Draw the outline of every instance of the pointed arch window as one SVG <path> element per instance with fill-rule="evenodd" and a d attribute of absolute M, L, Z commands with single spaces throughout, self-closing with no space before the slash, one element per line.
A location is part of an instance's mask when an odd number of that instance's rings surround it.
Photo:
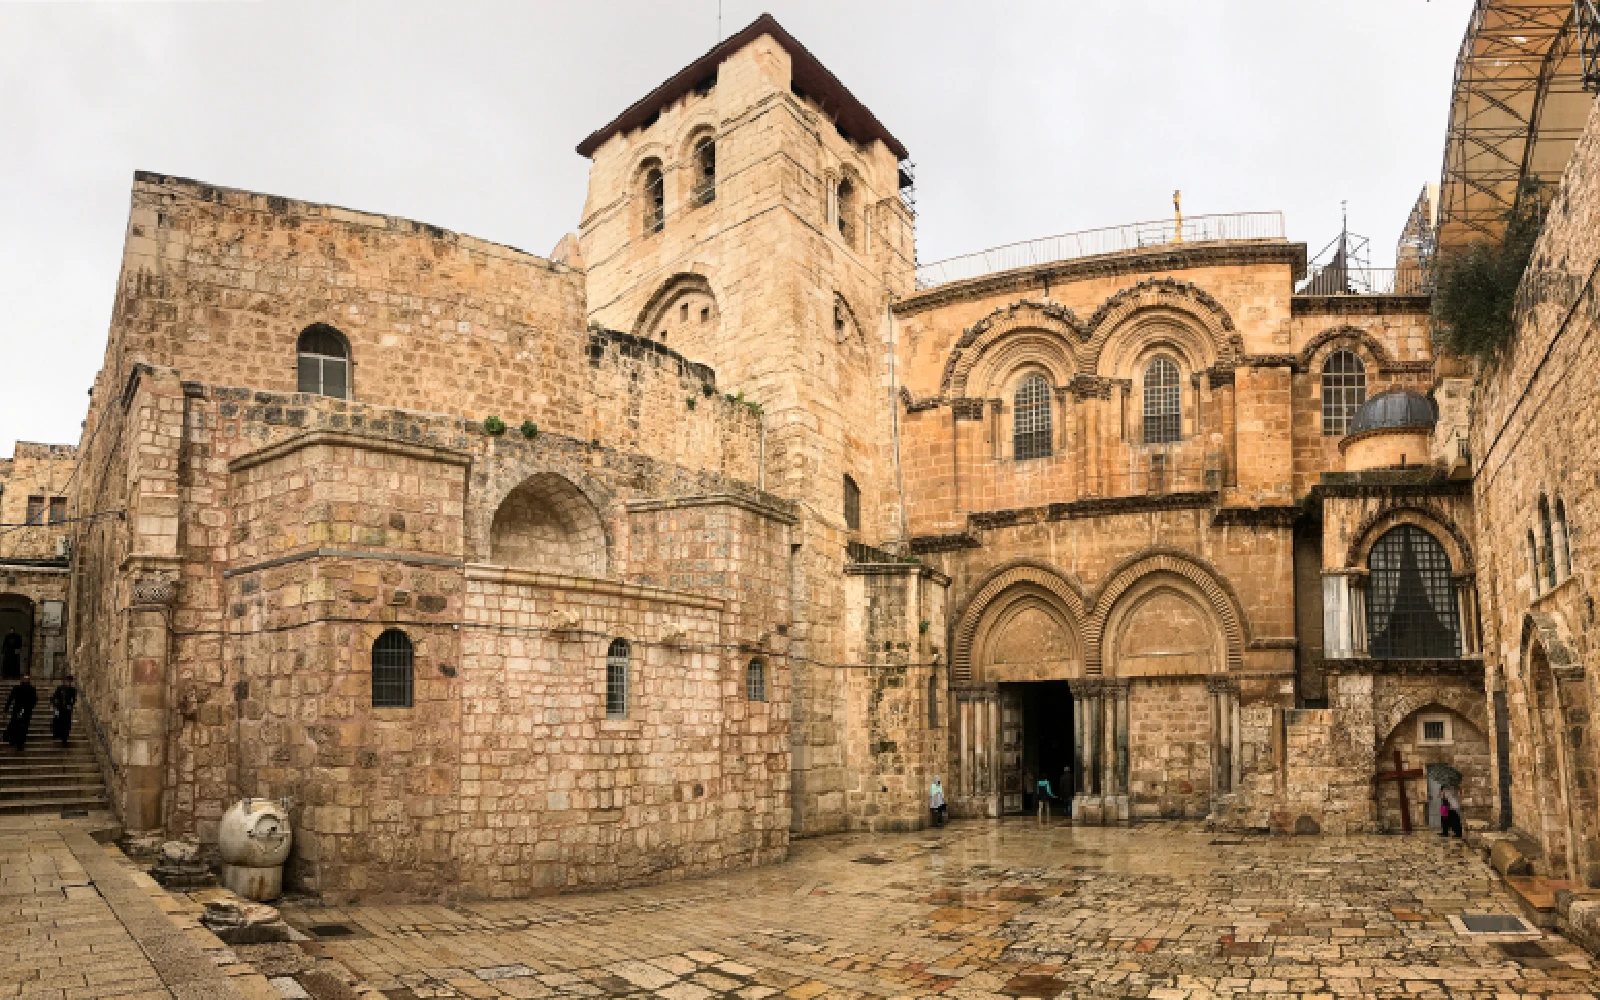
<path fill-rule="evenodd" d="M 319 323 L 308 327 L 300 334 L 297 344 L 298 392 L 316 394 L 339 399 L 349 399 L 349 346 L 344 336 L 331 326 Z"/>
<path fill-rule="evenodd" d="M 1017 461 L 1051 456 L 1052 452 L 1051 386 L 1043 375 L 1032 373 L 1023 378 L 1015 392 L 1014 404 L 1013 452 Z"/>
<path fill-rule="evenodd" d="M 1555 526 L 1557 549 L 1560 560 L 1560 571 L 1563 579 L 1571 575 L 1573 570 L 1572 563 L 1570 530 L 1563 498 L 1558 497 L 1555 504 Z"/>
<path fill-rule="evenodd" d="M 664 176 L 659 166 L 653 164 L 645 172 L 642 184 L 643 210 L 643 227 L 646 234 L 656 233 L 663 229 L 665 214 L 664 185 Z"/>
<path fill-rule="evenodd" d="M 1374 545 L 1368 557 L 1369 580 L 1367 610 L 1370 655 L 1375 658 L 1454 658 L 1461 655 L 1458 616 L 1449 556 L 1441 544 L 1424 529 L 1404 523 L 1385 533 Z"/>
<path fill-rule="evenodd" d="M 1540 592 L 1540 563 L 1538 545 L 1534 533 L 1531 528 L 1527 533 L 1527 543 L 1530 562 L 1530 586 L 1533 593 L 1536 597 Z"/>
<path fill-rule="evenodd" d="M 716 198 L 716 148 L 714 140 L 708 137 L 703 139 L 695 146 L 692 158 L 692 168 L 694 172 L 693 188 L 691 198 L 693 204 L 698 205 L 708 204 Z"/>
<path fill-rule="evenodd" d="M 387 707 L 409 708 L 413 706 L 414 660 L 414 647 L 406 633 L 398 629 L 388 629 L 379 635 L 372 648 L 371 673 L 371 703 L 374 708 Z"/>
<path fill-rule="evenodd" d="M 1547 497 L 1542 494 L 1538 500 L 1538 513 L 1542 543 L 1541 562 L 1546 588 L 1553 588 L 1557 582 L 1556 556 L 1550 507 Z"/>
<path fill-rule="evenodd" d="M 853 244 L 855 236 L 855 186 L 849 178 L 842 178 L 837 186 L 835 199 L 836 223 L 839 232 L 847 243 Z"/>
<path fill-rule="evenodd" d="M 1366 376 L 1364 364 L 1358 355 L 1348 350 L 1337 350 L 1328 356 L 1324 364 L 1321 384 L 1322 400 L 1322 433 L 1326 436 L 1342 436 L 1346 434 L 1355 412 L 1365 400 Z"/>
<path fill-rule="evenodd" d="M 843 512 L 847 530 L 856 531 L 860 530 L 861 522 L 860 502 L 861 494 L 859 487 L 852 477 L 847 474 L 843 476 Z"/>
<path fill-rule="evenodd" d="M 606 664 L 606 718 L 611 719 L 624 719 L 628 716 L 629 702 L 630 647 L 626 640 L 619 638 L 612 640 L 608 649 Z"/>
<path fill-rule="evenodd" d="M 1167 357 L 1157 357 L 1150 362 L 1145 371 L 1143 395 L 1143 420 L 1144 440 L 1146 444 L 1170 443 L 1181 439 L 1181 395 L 1178 366 Z"/>

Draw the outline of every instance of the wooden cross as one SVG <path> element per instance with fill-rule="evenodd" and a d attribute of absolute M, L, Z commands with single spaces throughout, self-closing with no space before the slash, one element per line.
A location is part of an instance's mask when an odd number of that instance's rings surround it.
<path fill-rule="evenodd" d="M 1394 770 L 1390 772 L 1378 772 L 1374 778 L 1374 782 L 1392 781 L 1396 783 L 1399 799 L 1399 808 L 1403 833 L 1410 833 L 1412 829 L 1408 801 L 1406 796 L 1405 781 L 1410 778 L 1422 778 L 1426 772 L 1420 768 L 1404 769 L 1401 753 L 1397 748 L 1394 752 Z"/>

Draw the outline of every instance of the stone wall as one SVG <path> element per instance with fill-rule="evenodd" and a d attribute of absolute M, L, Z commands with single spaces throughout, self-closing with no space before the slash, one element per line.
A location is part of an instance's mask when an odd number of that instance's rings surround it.
<path fill-rule="evenodd" d="M 0 460 L 0 526 L 0 560 L 48 560 L 60 558 L 56 541 L 68 535 L 68 529 L 55 518 L 79 516 L 66 503 L 77 460 L 77 448 L 70 445 L 54 445 L 20 441 L 15 443 L 12 458 Z M 29 502 L 37 497 L 43 504 L 37 526 L 28 526 Z"/>
<path fill-rule="evenodd" d="M 1212 757 L 1213 723 L 1204 680 L 1184 678 L 1134 679 L 1129 686 L 1129 798 L 1133 819 L 1174 818 L 1204 819 L 1211 811 L 1213 788 Z"/>

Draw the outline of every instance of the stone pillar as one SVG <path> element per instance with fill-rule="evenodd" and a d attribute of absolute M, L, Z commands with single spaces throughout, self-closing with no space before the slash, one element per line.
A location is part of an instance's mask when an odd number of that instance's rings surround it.
<path fill-rule="evenodd" d="M 972 724 L 970 704 L 965 697 L 961 697 L 958 703 L 959 747 L 959 770 L 955 786 L 962 797 L 970 797 L 973 793 L 974 768 L 970 753 L 971 741 L 970 737 Z"/>
<path fill-rule="evenodd" d="M 1363 657 L 1368 655 L 1367 619 L 1365 613 L 1365 601 L 1366 575 L 1351 575 L 1347 579 L 1349 590 L 1350 656 Z"/>
<path fill-rule="evenodd" d="M 128 678 L 120 705 L 126 736 L 121 742 L 121 799 L 115 810 L 125 830 L 151 831 L 165 828 L 163 793 L 166 781 L 168 723 L 167 694 L 170 651 L 167 618 L 177 594 L 177 573 L 136 569 L 132 584 L 127 637 Z"/>
<path fill-rule="evenodd" d="M 988 728 L 990 803 L 987 815 L 996 817 L 1001 815 L 1001 802 L 1002 790 L 999 778 L 999 769 L 1001 758 L 1001 739 L 1000 706 L 997 692 L 991 691 L 988 696 L 987 703 L 989 722 Z"/>
<path fill-rule="evenodd" d="M 1472 574 L 1462 574 L 1454 578 L 1458 611 L 1458 622 L 1461 656 L 1478 656 L 1481 651 L 1478 639 L 1477 616 L 1477 605 L 1474 579 Z"/>
<path fill-rule="evenodd" d="M 1227 373 L 1227 380 L 1220 385 L 1220 409 L 1225 460 L 1225 468 L 1224 479 L 1225 485 L 1236 487 L 1238 483 L 1238 453 L 1236 399 L 1236 388 L 1232 371 Z M 1217 381 L 1221 382 L 1220 372 Z"/>
<path fill-rule="evenodd" d="M 1004 448 L 1002 430 L 1002 417 L 1003 401 L 999 399 L 989 399 L 988 403 L 990 438 L 991 447 L 990 454 L 991 460 L 1000 461 L 1004 459 Z"/>
<path fill-rule="evenodd" d="M 1114 678 L 1103 681 L 1104 698 L 1106 703 L 1105 742 L 1106 761 L 1103 799 L 1106 823 L 1127 823 L 1130 818 L 1129 791 L 1129 681 L 1125 678 Z"/>
<path fill-rule="evenodd" d="M 1236 790 L 1239 771 L 1239 732 L 1237 687 L 1227 675 L 1211 675 L 1206 678 L 1212 724 L 1211 746 L 1212 754 L 1213 799 L 1219 796 L 1232 794 Z"/>
<path fill-rule="evenodd" d="M 1102 825 L 1105 821 L 1102 787 L 1103 775 L 1103 680 L 1092 676 L 1071 681 L 1076 720 L 1074 769 L 1076 786 L 1072 810 L 1074 822 L 1083 825 Z"/>
<path fill-rule="evenodd" d="M 1351 656 L 1350 595 L 1347 576 L 1342 573 L 1325 573 L 1322 580 L 1323 588 L 1323 629 L 1324 657 L 1330 659 L 1343 659 Z"/>

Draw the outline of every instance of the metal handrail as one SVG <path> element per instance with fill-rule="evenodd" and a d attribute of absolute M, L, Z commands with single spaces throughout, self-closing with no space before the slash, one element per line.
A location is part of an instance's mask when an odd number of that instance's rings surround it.
<path fill-rule="evenodd" d="M 1372 268 L 1330 264 L 1313 270 L 1296 288 L 1296 294 L 1341 296 L 1354 295 L 1429 295 L 1432 291 L 1431 274 L 1420 268 Z"/>
<path fill-rule="evenodd" d="M 916 271 L 916 286 L 919 290 L 1014 269 L 1184 242 L 1254 241 L 1287 239 L 1281 211 L 1191 216 L 1182 219 L 1181 225 L 1174 219 L 1135 223 L 1070 233 L 1014 243 L 919 266 Z"/>

